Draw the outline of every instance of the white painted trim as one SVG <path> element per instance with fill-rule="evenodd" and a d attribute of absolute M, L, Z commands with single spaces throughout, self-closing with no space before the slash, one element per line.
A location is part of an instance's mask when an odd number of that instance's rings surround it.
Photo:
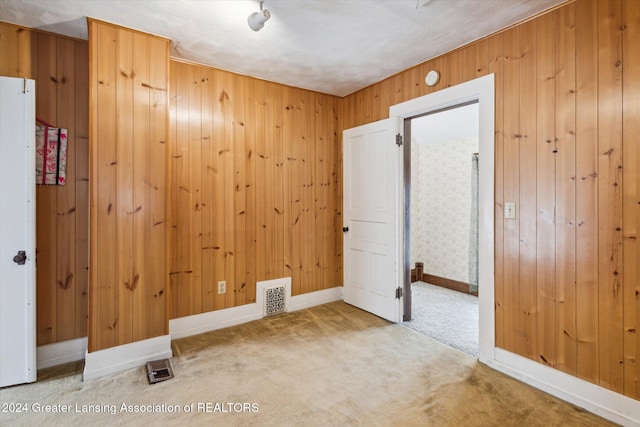
<path fill-rule="evenodd" d="M 287 311 L 296 311 L 336 301 L 342 300 L 342 295 L 343 287 L 341 286 L 336 287 L 294 296 L 290 299 L 292 303 L 288 304 Z"/>
<path fill-rule="evenodd" d="M 240 306 L 212 311 L 199 314 L 169 320 L 169 332 L 172 339 L 178 339 L 241 324 L 262 318 L 262 312 L 256 303 L 253 303 Z"/>
<path fill-rule="evenodd" d="M 37 348 L 37 369 L 41 369 L 59 365 L 71 362 L 79 361 L 84 359 L 87 349 L 87 337 L 79 338 L 50 344 L 39 346 Z"/>
<path fill-rule="evenodd" d="M 494 226 L 495 136 L 494 132 L 495 102 L 494 75 L 490 74 L 479 78 L 395 105 L 390 107 L 390 117 L 399 121 L 434 111 L 468 102 L 478 100 L 479 109 L 479 260 L 479 359 L 483 362 L 494 358 L 495 340 L 494 296 L 494 260 L 495 256 L 494 243 Z M 399 265 L 404 266 L 404 256 L 403 247 L 399 245 Z M 404 215 L 399 215 L 400 229 L 404 230 Z M 399 201 L 399 209 L 403 209 L 404 202 L 403 197 Z M 404 172 L 401 167 L 401 177 Z"/>
<path fill-rule="evenodd" d="M 495 348 L 495 359 L 487 361 L 487 365 L 532 386 L 598 415 L 606 419 L 624 426 L 640 426 L 640 402 L 547 366 L 499 348 Z"/>
<path fill-rule="evenodd" d="M 286 312 L 295 311 L 335 301 L 342 300 L 342 286 L 327 289 L 294 296 L 291 296 L 291 278 L 281 278 L 256 283 L 256 302 L 226 309 L 217 310 L 200 314 L 169 320 L 169 332 L 172 339 L 178 339 L 236 325 L 263 318 L 264 288 L 284 284 L 286 289 Z"/>
<path fill-rule="evenodd" d="M 172 357 L 171 340 L 170 334 L 161 336 L 93 352 L 87 352 L 85 358 L 85 366 L 83 376 L 84 381 L 90 380 L 123 371 L 132 368 L 145 365 L 149 361 Z"/>

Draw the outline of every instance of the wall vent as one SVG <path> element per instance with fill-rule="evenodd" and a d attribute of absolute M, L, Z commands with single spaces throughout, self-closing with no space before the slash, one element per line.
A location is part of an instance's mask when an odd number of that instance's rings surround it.
<path fill-rule="evenodd" d="M 286 288 L 284 284 L 280 285 L 269 287 L 264 288 L 264 317 L 269 316 L 286 312 Z"/>

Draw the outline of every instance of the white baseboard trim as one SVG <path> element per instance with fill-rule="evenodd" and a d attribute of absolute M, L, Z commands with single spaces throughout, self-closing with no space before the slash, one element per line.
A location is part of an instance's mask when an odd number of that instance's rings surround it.
<path fill-rule="evenodd" d="M 342 299 L 342 286 L 327 289 L 294 296 L 291 296 L 291 277 L 258 282 L 256 288 L 256 302 L 240 306 L 169 320 L 169 332 L 172 339 L 177 339 L 228 327 L 263 318 L 264 289 L 275 285 L 284 284 L 286 289 L 286 311 L 291 312 L 335 301 Z"/>
<path fill-rule="evenodd" d="M 161 336 L 131 343 L 93 352 L 87 352 L 85 356 L 85 366 L 83 376 L 84 381 L 90 380 L 126 370 L 132 368 L 145 365 L 149 361 L 172 357 L 171 342 L 170 334 Z"/>
<path fill-rule="evenodd" d="M 620 394 L 591 383 L 499 348 L 495 348 L 495 358 L 484 361 L 488 366 L 559 398 L 600 416 L 608 420 L 624 426 L 640 426 L 640 402 Z"/>
<path fill-rule="evenodd" d="M 39 346 L 37 348 L 37 370 L 76 361 L 84 360 L 87 347 L 87 337 L 79 338 L 50 344 Z"/>
<path fill-rule="evenodd" d="M 287 311 L 295 311 L 304 309 L 319 305 L 341 300 L 343 299 L 342 293 L 343 287 L 339 286 L 314 292 L 299 295 L 291 297 L 290 303 L 287 308 Z"/>

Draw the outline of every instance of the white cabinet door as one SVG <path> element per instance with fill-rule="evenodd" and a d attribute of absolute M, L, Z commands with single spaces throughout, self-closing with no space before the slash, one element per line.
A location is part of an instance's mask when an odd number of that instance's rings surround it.
<path fill-rule="evenodd" d="M 35 91 L 34 81 L 15 78 L 0 77 L 0 387 L 36 381 L 35 284 Z M 25 257 L 23 262 L 21 252 Z"/>
<path fill-rule="evenodd" d="M 396 322 L 400 320 L 400 299 L 396 297 L 396 290 L 399 286 L 398 275 L 398 229 L 399 163 L 400 149 L 395 143 L 395 124 L 388 119 L 346 130 L 343 134 L 344 210 L 344 286 L 343 293 L 345 302 L 363 309 L 388 320 Z"/>

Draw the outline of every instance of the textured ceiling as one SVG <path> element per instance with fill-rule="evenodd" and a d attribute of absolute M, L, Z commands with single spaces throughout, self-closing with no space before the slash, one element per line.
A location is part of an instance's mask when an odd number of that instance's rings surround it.
<path fill-rule="evenodd" d="M 252 31 L 247 24 L 247 15 L 259 10 L 258 0 L 0 0 L 0 20 L 16 24 L 85 39 L 87 35 L 86 16 L 163 36 L 172 40 L 172 56 L 276 82 L 335 95 L 344 96 L 412 66 L 473 41 L 561 3 L 566 0 L 265 0 L 263 7 L 271 12 L 272 17 L 259 32 Z"/>

